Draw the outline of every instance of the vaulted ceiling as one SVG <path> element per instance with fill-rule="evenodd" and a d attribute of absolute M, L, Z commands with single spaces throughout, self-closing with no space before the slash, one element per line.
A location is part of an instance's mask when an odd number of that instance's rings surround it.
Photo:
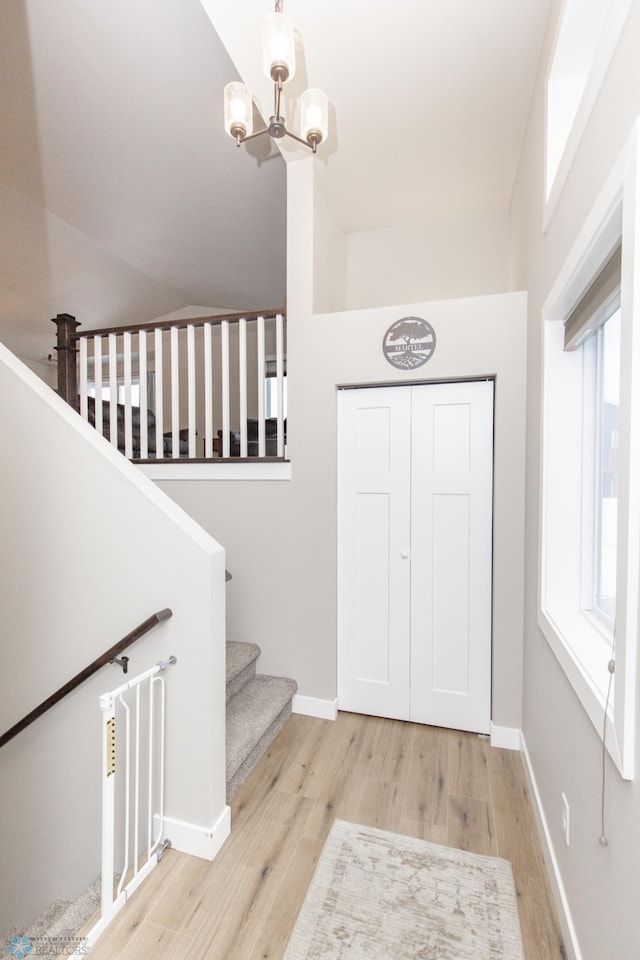
<path fill-rule="evenodd" d="M 551 0 L 395 0 L 383 3 L 379 0 L 283 0 L 283 9 L 296 27 L 297 74 L 284 89 L 297 97 L 307 86 L 320 87 L 328 94 L 332 127 L 328 143 L 319 149 L 325 183 L 346 232 L 508 209 L 543 40 Z M 201 0 L 240 72 L 269 116 L 272 101 L 271 86 L 262 73 L 260 26 L 265 15 L 274 9 L 269 0 L 243 0 L 240 19 L 236 0 Z M 285 157 L 295 160 L 305 152 L 286 139 L 282 146 Z"/>
<path fill-rule="evenodd" d="M 0 338 L 21 355 L 37 360 L 54 343 L 49 318 L 59 312 L 74 313 L 86 328 L 146 320 L 191 306 L 227 309 L 250 309 L 280 305 L 285 295 L 286 162 L 305 154 L 285 141 L 282 152 L 263 140 L 238 150 L 222 129 L 222 88 L 241 74 L 269 115 L 272 89 L 261 74 L 260 23 L 274 5 L 261 0 L 93 0 L 1 0 L 0 21 Z M 288 91 L 287 106 L 306 85 L 323 87 L 330 99 L 331 135 L 319 152 L 319 169 L 346 232 L 508 208 L 550 0 L 396 0 L 392 3 L 286 0 L 285 8 L 298 32 L 298 72 Z"/>
<path fill-rule="evenodd" d="M 22 355 L 36 359 L 51 349 L 54 329 L 48 319 L 61 311 L 76 315 L 85 328 L 148 320 L 191 305 L 243 310 L 280 306 L 285 296 L 285 253 L 286 175 L 284 161 L 275 148 L 259 162 L 234 146 L 223 130 L 222 88 L 237 73 L 198 0 L 1 0 L 0 11 L 0 338 Z"/>

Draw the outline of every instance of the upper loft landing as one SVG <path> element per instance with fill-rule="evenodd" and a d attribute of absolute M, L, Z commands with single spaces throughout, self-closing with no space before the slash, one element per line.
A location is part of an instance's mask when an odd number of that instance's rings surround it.
<path fill-rule="evenodd" d="M 285 309 L 167 321 L 79 332 L 79 323 L 71 315 L 61 314 L 53 321 L 57 326 L 58 393 L 127 458 L 142 464 L 228 463 L 286 462 L 286 334 Z"/>

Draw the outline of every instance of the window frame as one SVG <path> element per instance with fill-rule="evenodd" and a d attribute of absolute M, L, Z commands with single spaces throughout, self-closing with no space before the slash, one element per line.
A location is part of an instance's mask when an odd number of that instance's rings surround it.
<path fill-rule="evenodd" d="M 607 324 L 617 318 L 621 324 L 621 312 L 620 299 L 618 295 L 616 306 L 594 334 L 595 348 L 594 352 L 596 389 L 596 397 L 593 438 L 595 442 L 595 472 L 593 488 L 594 526 L 592 561 L 590 565 L 591 588 L 590 595 L 590 605 L 593 616 L 601 622 L 613 639 L 615 620 L 599 601 L 602 590 L 602 556 L 604 551 L 603 532 L 603 482 L 605 450 L 604 442 L 606 438 L 605 407 L 605 376 L 606 348 L 605 340 Z M 617 363 L 619 372 L 621 361 L 619 343 Z M 618 396 L 618 410 L 620 405 Z"/>
<path fill-rule="evenodd" d="M 617 246 L 622 242 L 621 327 L 620 460 L 617 565 L 617 601 L 614 693 L 607 708 L 605 746 L 625 780 L 634 778 L 636 678 L 640 568 L 640 268 L 638 263 L 640 250 L 640 124 L 639 120 L 575 243 L 542 309 L 543 355 L 541 381 L 540 536 L 539 542 L 538 603 L 538 624 L 600 737 L 605 722 L 607 637 L 602 625 L 584 611 L 584 585 L 575 593 L 576 579 L 582 576 L 585 546 L 579 526 L 584 518 L 584 504 L 564 518 L 558 506 L 562 471 L 557 462 L 564 455 L 562 442 L 580 471 L 590 469 L 582 457 L 584 435 L 563 437 L 558 412 L 559 395 L 567 385 L 559 382 L 554 363 L 563 347 L 563 322 Z M 578 541 L 569 546 L 581 571 L 565 570 L 554 552 L 560 535 L 557 524 L 574 524 L 572 535 Z M 566 353 L 563 365 L 574 385 L 584 386 L 584 355 Z M 573 585 L 573 599 L 565 607 L 553 590 L 561 591 L 554 576 L 554 564 Z M 580 421 L 582 425 L 583 394 L 579 394 Z M 574 641 L 579 632 L 580 646 Z"/>
<path fill-rule="evenodd" d="M 582 478 L 581 485 L 583 497 L 582 502 L 582 568 L 581 601 L 582 611 L 595 629 L 599 631 L 610 646 L 613 642 L 615 623 L 597 604 L 598 552 L 600 538 L 596 513 L 600 487 L 599 469 L 600 425 L 598 410 L 601 384 L 599 367 L 602 361 L 599 340 L 606 321 L 582 343 L 583 369 L 583 392 L 582 409 L 583 443 Z M 612 316 L 620 310 L 619 305 Z"/>
<path fill-rule="evenodd" d="M 554 77 L 563 58 L 573 55 L 574 47 L 567 51 L 567 26 L 574 4 L 579 4 L 580 0 L 564 0 L 558 21 L 545 81 L 545 155 L 543 185 L 543 231 L 547 233 L 564 188 L 570 171 L 632 4 L 634 0 L 611 0 L 591 57 L 587 63 L 583 63 L 585 76 L 581 94 L 577 101 L 575 110 L 570 111 L 570 119 L 561 123 L 565 129 L 562 138 L 564 142 L 552 177 L 549 173 L 551 146 L 558 139 L 557 128 L 560 122 L 550 103 Z"/>

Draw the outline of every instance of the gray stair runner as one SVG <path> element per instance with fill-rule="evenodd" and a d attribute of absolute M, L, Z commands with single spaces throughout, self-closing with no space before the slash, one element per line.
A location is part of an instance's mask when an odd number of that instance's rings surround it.
<path fill-rule="evenodd" d="M 57 940 L 60 953 L 67 952 L 69 944 L 63 941 L 75 939 L 78 932 L 100 907 L 101 897 L 101 882 L 99 877 L 73 902 L 62 900 L 55 901 L 27 930 L 14 928 L 0 935 L 0 946 L 4 949 L 8 948 L 11 938 L 25 936 L 30 939 L 43 938 L 53 938 Z M 52 944 L 52 951 L 56 944 Z"/>
<path fill-rule="evenodd" d="M 260 647 L 256 644 L 232 641 L 228 641 L 226 645 L 226 698 L 227 702 L 250 680 L 256 675 L 256 661 L 261 652 Z"/>
<path fill-rule="evenodd" d="M 278 733 L 291 713 L 292 698 L 298 688 L 296 682 L 292 679 L 256 674 L 256 661 L 260 653 L 260 648 L 254 644 L 229 641 L 227 645 L 227 667 L 226 671 L 227 691 L 226 767 L 227 787 L 227 801 L 231 799 Z"/>

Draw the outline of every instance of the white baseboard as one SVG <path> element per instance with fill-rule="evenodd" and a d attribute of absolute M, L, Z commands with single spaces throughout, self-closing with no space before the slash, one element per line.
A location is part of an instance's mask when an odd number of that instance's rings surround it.
<path fill-rule="evenodd" d="M 295 693 L 292 703 L 292 709 L 293 713 L 324 719 L 335 721 L 337 719 L 338 703 L 337 698 L 331 700 L 327 700 L 304 696 Z"/>
<path fill-rule="evenodd" d="M 187 854 L 209 860 L 213 860 L 230 833 L 231 822 L 230 815 L 230 808 L 227 804 L 215 823 L 209 828 L 165 817 L 164 822 L 164 837 L 171 841 L 172 848 Z M 154 822 L 157 828 L 157 817 L 154 817 Z"/>
<path fill-rule="evenodd" d="M 521 732 L 519 728 L 512 728 L 500 726 L 491 723 L 490 728 L 490 738 L 491 746 L 506 749 L 519 751 L 521 748 Z"/>
<path fill-rule="evenodd" d="M 571 914 L 555 852 L 528 751 L 523 733 L 521 733 L 520 746 L 525 774 L 533 801 L 533 807 L 544 851 L 546 861 L 550 868 L 548 872 L 562 933 L 568 960 L 582 960 L 582 954 Z"/>

